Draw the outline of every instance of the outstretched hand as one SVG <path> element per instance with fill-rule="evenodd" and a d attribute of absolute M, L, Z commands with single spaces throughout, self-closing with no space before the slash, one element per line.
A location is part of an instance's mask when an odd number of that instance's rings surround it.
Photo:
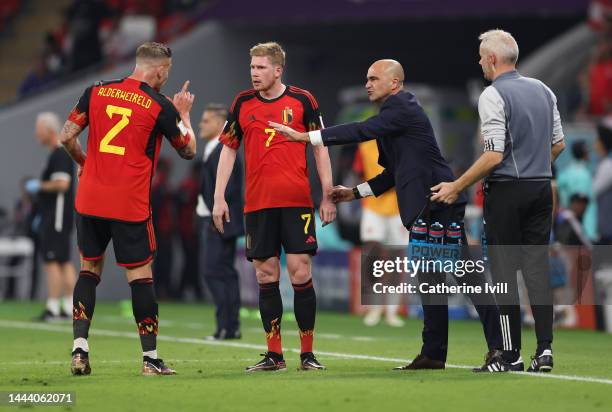
<path fill-rule="evenodd" d="M 348 188 L 344 186 L 338 185 L 332 188 L 328 191 L 328 195 L 332 202 L 335 203 L 345 202 L 355 200 L 355 196 L 352 188 Z"/>
<path fill-rule="evenodd" d="M 269 121 L 268 124 L 281 134 L 291 141 L 302 142 L 306 142 L 307 144 L 310 140 L 308 133 L 299 132 L 288 126 L 280 124 L 275 122 Z"/>

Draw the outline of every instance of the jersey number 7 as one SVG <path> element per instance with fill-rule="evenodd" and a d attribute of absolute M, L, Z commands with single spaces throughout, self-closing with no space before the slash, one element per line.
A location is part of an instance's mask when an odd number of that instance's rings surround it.
<path fill-rule="evenodd" d="M 268 138 L 265 145 L 267 147 L 269 147 L 272 140 L 275 136 L 276 132 L 276 130 L 272 128 L 267 128 L 263 130 L 268 136 Z"/>
<path fill-rule="evenodd" d="M 109 130 L 100 142 L 99 151 L 103 153 L 109 153 L 123 156 L 125 153 L 125 147 L 113 145 L 109 144 L 129 123 L 129 118 L 132 114 L 132 109 L 111 105 L 106 105 L 106 113 L 111 120 L 114 114 L 117 114 L 122 116 L 120 120 Z"/>

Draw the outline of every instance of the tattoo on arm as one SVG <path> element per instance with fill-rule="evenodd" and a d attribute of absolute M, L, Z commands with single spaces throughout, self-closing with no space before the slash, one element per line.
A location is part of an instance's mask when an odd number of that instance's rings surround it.
<path fill-rule="evenodd" d="M 62 129 L 60 136 L 60 140 L 63 146 L 73 160 L 81 166 L 83 166 L 86 158 L 86 156 L 81 147 L 78 137 L 83 128 L 77 124 L 67 119 Z M 87 116 L 84 112 L 82 116 Z"/>

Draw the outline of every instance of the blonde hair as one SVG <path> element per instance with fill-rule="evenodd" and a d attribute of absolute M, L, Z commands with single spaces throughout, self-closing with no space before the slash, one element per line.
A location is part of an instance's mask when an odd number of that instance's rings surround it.
<path fill-rule="evenodd" d="M 145 42 L 137 48 L 136 53 L 136 61 L 137 65 L 148 64 L 161 60 L 171 58 L 172 54 L 171 49 L 167 46 L 161 43 L 153 42 Z"/>
<path fill-rule="evenodd" d="M 40 122 L 55 133 L 59 134 L 61 129 L 61 125 L 59 117 L 55 113 L 51 112 L 42 112 L 37 115 L 36 122 Z"/>
<path fill-rule="evenodd" d="M 265 43 L 260 43 L 254 46 L 250 50 L 250 56 L 252 57 L 256 56 L 261 57 L 268 57 L 271 63 L 278 66 L 284 67 L 285 63 L 285 59 L 286 53 L 278 43 L 274 42 L 267 42 Z"/>
<path fill-rule="evenodd" d="M 519 56 L 519 50 L 517 42 L 511 34 L 503 30 L 497 29 L 493 30 L 490 30 L 480 35 L 479 39 L 481 42 L 481 47 L 487 51 L 495 55 L 504 63 L 508 64 L 515 65 Z"/>

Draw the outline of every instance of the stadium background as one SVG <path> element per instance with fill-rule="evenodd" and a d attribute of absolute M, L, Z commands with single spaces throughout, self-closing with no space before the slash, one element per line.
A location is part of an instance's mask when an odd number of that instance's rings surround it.
<path fill-rule="evenodd" d="M 33 138 L 33 123 L 38 112 L 50 110 L 65 118 L 84 88 L 97 80 L 124 77 L 133 69 L 133 47 L 149 38 L 168 42 L 173 51 L 173 68 L 164 93 L 171 94 L 188 78 L 196 98 L 192 114 L 194 129 L 207 102 L 229 103 L 238 91 L 249 88 L 248 49 L 257 42 L 272 40 L 280 42 L 288 53 L 284 82 L 309 89 L 318 99 L 326 125 L 358 119 L 373 113 L 363 90 L 366 68 L 378 58 L 397 58 L 406 69 L 407 87 L 419 97 L 431 118 L 444 154 L 457 174 L 463 172 L 480 151 L 476 100 L 485 83 L 478 62 L 478 34 L 497 26 L 513 33 L 520 47 L 519 70 L 525 75 L 536 77 L 549 84 L 558 97 L 568 146 L 578 139 L 584 139 L 591 151 L 591 171 L 596 169 L 598 158 L 592 150 L 596 123 L 611 113 L 610 53 L 597 54 L 610 47 L 612 4 L 609 0 L 420 1 L 386 0 L 314 0 L 301 3 L 281 1 L 115 0 L 99 1 L 122 11 L 119 16 L 102 20 L 98 28 L 103 39 L 104 57 L 83 67 L 73 68 L 70 46 L 75 22 L 63 12 L 83 0 L 4 0 L 0 6 L 0 131 L 3 145 L 0 154 L 0 247 L 3 266 L 0 275 L 0 299 L 28 300 L 30 291 L 31 247 L 15 238 L 13 207 L 20 194 L 20 181 L 27 176 L 38 177 L 48 153 Z M 320 308 L 341 312 L 359 312 L 359 284 L 358 205 L 340 207 L 338 222 L 324 229 L 317 223 L 320 251 L 313 263 Z M 110 249 L 102 283 L 97 289 L 99 301 L 110 302 L 100 310 L 110 316 L 123 310 L 115 302 L 129 298 L 129 289 Z M 331 150 L 335 184 L 352 184 L 357 177 L 350 171 L 354 147 Z M 243 303 L 248 306 L 256 305 L 255 279 L 250 265 L 240 255 L 236 262 L 240 270 Z M 612 328 L 612 315 L 598 321 L 592 306 L 578 307 L 578 316 L 570 326 L 585 329 Z M 167 143 L 161 153 L 173 163 L 169 186 L 176 191 L 192 164 L 179 161 Z M 168 306 L 171 315 L 181 319 L 211 317 L 210 309 L 198 305 L 181 307 Z M 478 195 L 472 190 L 468 218 L 470 234 L 477 241 L 480 233 Z M 20 311 L 28 315 L 36 305 L 0 302 L 3 315 L 19 320 Z M 607 83 L 590 84 L 592 66 L 601 60 L 608 69 Z M 473 317 L 463 298 L 456 298 L 452 316 L 459 320 Z M 172 276 L 174 286 L 178 285 L 182 261 L 176 234 Z M 609 106 L 602 112 L 594 109 L 592 88 L 607 87 L 608 93 L 597 93 Z M 571 152 L 568 147 L 557 162 L 557 173 L 571 164 Z M 44 272 L 38 278 L 35 302 L 45 298 Z M 171 292 L 165 301 L 194 302 L 191 292 L 180 298 Z M 9 266 L 9 257 L 18 253 L 27 256 L 17 266 Z M 569 335 L 578 343 L 602 338 L 588 335 Z M 418 323 L 409 323 L 411 339 L 418 338 Z M 38 79 L 24 88 L 23 80 L 33 72 Z M 315 202 L 319 197 L 318 178 L 313 180 Z M 419 315 L 417 306 L 406 308 L 411 316 Z M 605 340 L 594 351 L 604 350 L 611 340 Z M 198 141 L 198 160 L 204 146 Z M 286 281 L 283 293 L 292 293 Z M 10 282 L 16 287 L 7 297 Z M 465 330 L 477 331 L 476 323 Z M 398 334 L 384 330 L 375 334 Z M 257 321 L 244 319 L 246 326 Z M 78 266 L 76 245 L 73 255 Z"/>

